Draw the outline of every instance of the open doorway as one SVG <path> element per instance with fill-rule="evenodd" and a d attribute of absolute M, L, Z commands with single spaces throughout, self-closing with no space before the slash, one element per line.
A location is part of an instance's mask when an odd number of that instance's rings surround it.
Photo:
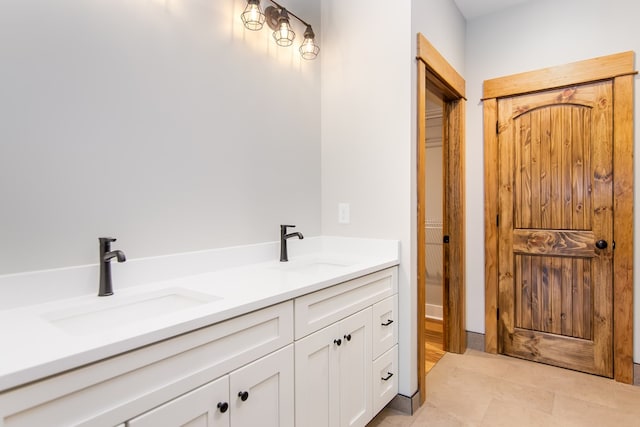
<path fill-rule="evenodd" d="M 444 208 L 443 191 L 444 187 L 443 164 L 443 138 L 444 134 L 443 119 L 444 100 L 434 89 L 433 85 L 427 80 L 426 87 L 426 110 L 425 125 L 426 129 L 425 150 L 425 268 L 425 370 L 427 374 L 444 354 L 444 321 L 443 316 L 444 280 L 443 216 Z"/>
<path fill-rule="evenodd" d="M 427 268 L 427 134 L 427 86 L 432 94 L 434 102 L 441 105 L 441 122 L 442 182 L 438 185 L 442 192 L 441 221 L 441 247 L 442 321 L 442 347 L 444 351 L 463 353 L 466 349 L 465 312 L 465 239 L 464 163 L 465 81 L 422 34 L 418 34 L 417 89 L 417 242 L 418 369 L 419 403 L 423 404 L 426 397 L 426 304 L 434 304 L 427 300 L 427 275 L 433 275 Z M 439 262 L 437 258 L 429 269 L 437 275 Z M 439 230 L 428 230 L 433 232 L 429 239 L 433 242 Z M 438 247 L 434 244 L 434 253 L 438 254 Z"/>

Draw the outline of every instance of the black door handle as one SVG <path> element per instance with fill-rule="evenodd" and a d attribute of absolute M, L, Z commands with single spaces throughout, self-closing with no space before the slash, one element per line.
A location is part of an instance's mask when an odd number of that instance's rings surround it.
<path fill-rule="evenodd" d="M 248 399 L 249 395 L 250 394 L 246 391 L 242 391 L 238 393 L 238 398 L 239 396 L 242 401 L 246 401 Z"/>
<path fill-rule="evenodd" d="M 344 335 L 344 339 L 346 339 L 348 341 L 352 340 L 351 339 L 351 334 L 346 334 L 348 335 Z"/>
<path fill-rule="evenodd" d="M 221 413 L 225 413 L 228 409 L 228 405 L 229 406 L 227 402 L 219 402 L 217 405 Z"/>
<path fill-rule="evenodd" d="M 387 326 L 393 323 L 393 320 L 389 319 L 384 323 L 381 323 L 381 326 Z"/>
<path fill-rule="evenodd" d="M 595 245 L 598 249 L 606 249 L 608 245 L 607 241 L 601 239 L 596 242 Z"/>
<path fill-rule="evenodd" d="M 386 381 L 388 381 L 393 375 L 393 373 L 389 372 L 387 372 L 387 376 L 386 377 L 382 377 L 381 380 Z"/>
<path fill-rule="evenodd" d="M 337 344 L 335 345 L 340 346 L 342 344 L 342 340 L 340 339 L 334 339 L 334 344 Z"/>

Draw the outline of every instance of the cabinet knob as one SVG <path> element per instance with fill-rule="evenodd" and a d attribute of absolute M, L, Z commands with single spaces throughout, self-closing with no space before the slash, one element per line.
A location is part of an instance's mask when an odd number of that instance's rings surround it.
<path fill-rule="evenodd" d="M 228 409 L 228 405 L 229 406 L 227 402 L 219 402 L 217 405 L 221 413 L 225 413 Z"/>
<path fill-rule="evenodd" d="M 344 339 L 346 339 L 348 341 L 352 340 L 351 339 L 351 335 L 349 334 L 345 335 L 344 334 Z"/>
<path fill-rule="evenodd" d="M 393 323 L 393 320 L 389 319 L 386 322 L 381 324 L 381 326 L 388 326 Z"/>
<path fill-rule="evenodd" d="M 337 344 L 335 345 L 340 346 L 342 344 L 342 340 L 340 339 L 334 339 L 334 344 Z"/>
<path fill-rule="evenodd" d="M 595 246 L 599 249 L 606 249 L 608 245 L 607 241 L 605 240 L 598 240 L 595 244 Z"/>
<path fill-rule="evenodd" d="M 238 398 L 239 396 L 242 401 L 246 401 L 248 399 L 249 395 L 250 394 L 246 391 L 240 391 L 238 394 Z"/>

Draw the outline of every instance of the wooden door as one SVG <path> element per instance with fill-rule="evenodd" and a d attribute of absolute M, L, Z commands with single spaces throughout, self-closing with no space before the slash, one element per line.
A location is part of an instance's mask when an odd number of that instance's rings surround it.
<path fill-rule="evenodd" d="M 499 351 L 505 354 L 609 377 L 613 376 L 612 339 L 613 178 L 612 159 L 613 123 L 612 118 L 613 102 L 611 81 L 605 81 L 498 100 L 499 199 L 498 222 Z"/>

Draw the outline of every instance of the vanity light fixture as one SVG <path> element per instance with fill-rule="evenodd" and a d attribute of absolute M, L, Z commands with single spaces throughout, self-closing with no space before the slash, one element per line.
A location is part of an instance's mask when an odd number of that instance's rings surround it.
<path fill-rule="evenodd" d="M 307 25 L 304 34 L 304 40 L 302 44 L 299 49 L 301 56 L 305 59 L 315 59 L 319 52 L 319 47 L 315 43 L 315 35 L 310 25 Z"/>
<path fill-rule="evenodd" d="M 295 37 L 295 34 L 291 28 L 288 14 L 287 10 L 283 8 L 279 12 L 275 7 L 271 6 L 266 9 L 270 15 L 278 14 L 276 28 L 274 29 L 273 36 L 274 39 L 279 46 L 286 47 L 290 46 L 292 44 Z M 271 23 L 271 19 L 269 22 Z"/>
<path fill-rule="evenodd" d="M 319 52 L 319 47 L 315 41 L 315 35 L 310 24 L 309 24 L 281 5 L 272 0 L 268 0 L 276 6 L 268 6 L 263 13 L 260 6 L 260 0 L 247 0 L 247 5 L 241 16 L 242 21 L 245 27 L 250 30 L 256 31 L 261 29 L 265 21 L 273 31 L 272 35 L 276 43 L 280 46 L 287 47 L 292 45 L 295 38 L 295 33 L 291 27 L 289 16 L 292 16 L 302 23 L 306 28 L 304 32 L 304 39 L 299 49 L 300 54 L 304 59 L 309 60 L 315 59 Z"/>
<path fill-rule="evenodd" d="M 246 28 L 253 31 L 257 31 L 261 29 L 265 21 L 265 16 L 261 9 L 260 4 L 260 0 L 248 0 L 247 6 L 244 11 L 241 15 L 242 22 Z"/>

